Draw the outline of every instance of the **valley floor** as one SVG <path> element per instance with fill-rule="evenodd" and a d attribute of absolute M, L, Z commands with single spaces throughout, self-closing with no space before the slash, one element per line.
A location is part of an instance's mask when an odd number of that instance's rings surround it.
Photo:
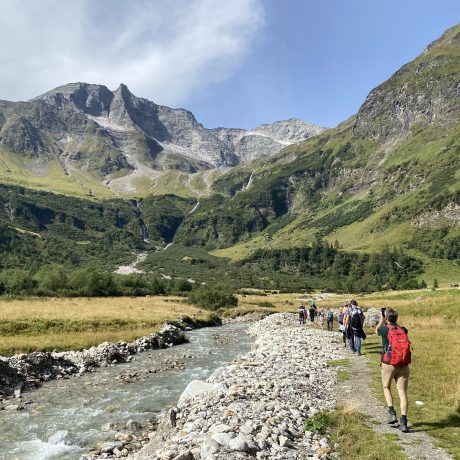
<path fill-rule="evenodd" d="M 408 327 L 410 339 L 414 348 L 409 395 L 409 419 L 414 430 L 427 432 L 456 459 L 460 459 L 460 384 L 457 373 L 452 371 L 458 368 L 458 352 L 460 345 L 460 289 L 441 289 L 377 293 L 354 297 L 364 309 L 371 307 L 395 307 L 399 312 L 399 323 Z M 148 334 L 159 327 L 164 320 L 177 318 L 185 314 L 193 318 L 205 317 L 210 313 L 195 308 L 179 297 L 152 297 L 137 298 L 1 300 L 0 305 L 0 326 L 2 331 L 0 342 L 2 353 L 20 351 L 85 348 L 106 341 L 128 340 Z M 304 294 L 283 294 L 253 290 L 239 297 L 240 302 L 238 308 L 227 311 L 229 315 L 243 314 L 250 311 L 283 312 L 296 312 L 300 299 L 309 300 Z M 364 345 L 364 352 L 372 370 L 372 389 L 378 400 L 384 403 L 379 380 L 379 340 L 369 331 L 368 337 Z M 350 296 L 340 296 L 323 294 L 315 300 L 320 308 L 337 307 L 350 300 Z M 353 360 L 347 372 L 352 382 L 357 370 Z M 339 421 L 346 429 L 346 418 Z M 417 405 L 414 401 L 422 401 L 424 405 Z"/>

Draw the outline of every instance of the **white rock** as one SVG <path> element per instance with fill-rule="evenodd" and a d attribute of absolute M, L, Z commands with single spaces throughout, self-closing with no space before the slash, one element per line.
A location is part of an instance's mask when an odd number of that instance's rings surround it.
<path fill-rule="evenodd" d="M 201 460 L 205 460 L 212 459 L 214 460 L 215 457 L 212 455 L 220 451 L 220 446 L 218 442 L 211 438 L 206 438 L 202 443 L 200 452 Z"/>
<path fill-rule="evenodd" d="M 184 405 L 187 400 L 192 398 L 199 397 L 203 397 L 210 394 L 214 393 L 222 389 L 222 385 L 204 382 L 205 381 L 194 380 L 189 383 L 180 397 L 177 405 L 180 409 Z"/>
<path fill-rule="evenodd" d="M 213 425 L 209 428 L 209 432 L 212 433 L 224 433 L 228 432 L 232 430 L 232 427 L 228 425 L 224 424 L 215 424 L 217 425 Z"/>
<path fill-rule="evenodd" d="M 240 435 L 238 435 L 238 436 L 230 440 L 229 444 L 229 448 L 234 451 L 246 452 L 248 449 L 248 444 L 246 440 Z"/>
<path fill-rule="evenodd" d="M 213 439 L 221 445 L 228 447 L 231 440 L 236 437 L 236 434 L 232 432 L 228 432 L 230 433 L 217 433 L 212 435 L 211 438 Z"/>

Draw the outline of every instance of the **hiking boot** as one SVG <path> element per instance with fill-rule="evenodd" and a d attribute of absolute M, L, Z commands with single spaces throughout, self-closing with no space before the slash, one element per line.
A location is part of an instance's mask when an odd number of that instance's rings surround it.
<path fill-rule="evenodd" d="M 393 411 L 389 410 L 388 423 L 391 424 L 397 423 L 398 419 L 397 418 L 396 413 L 393 409 Z M 407 424 L 407 421 L 406 422 Z"/>
<path fill-rule="evenodd" d="M 403 417 L 401 417 L 399 423 L 399 427 L 400 431 L 404 432 L 405 433 L 409 432 L 409 431 L 407 423 L 407 418 Z"/>

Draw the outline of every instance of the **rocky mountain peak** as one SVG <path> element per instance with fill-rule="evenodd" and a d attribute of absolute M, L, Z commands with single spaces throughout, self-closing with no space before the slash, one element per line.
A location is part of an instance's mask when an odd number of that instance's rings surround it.
<path fill-rule="evenodd" d="M 460 24 L 450 29 L 440 38 L 428 46 L 420 56 L 404 66 L 385 82 L 370 92 L 358 113 L 353 128 L 353 136 L 368 138 L 381 142 L 393 141 L 405 138 L 415 126 L 421 128 L 432 124 L 449 125 L 458 119 L 460 107 L 460 75 L 458 71 L 460 67 Z"/>
<path fill-rule="evenodd" d="M 113 93 L 105 86 L 78 82 L 76 83 L 70 83 L 56 88 L 44 94 L 33 99 L 32 101 L 42 101 L 52 106 L 62 108 L 67 105 L 71 105 L 83 112 L 95 116 L 100 116 L 108 112 L 111 103 L 113 98 Z"/>
<path fill-rule="evenodd" d="M 136 96 L 122 83 L 113 92 L 103 85 L 74 82 L 56 88 L 30 101 L 19 103 L 3 102 L 0 106 L 1 144 L 12 152 L 49 158 L 58 157 L 67 176 L 74 171 L 101 175 L 101 182 L 117 193 L 135 193 L 138 183 L 152 184 L 159 176 L 177 170 L 189 173 L 225 166 L 233 166 L 276 153 L 287 145 L 304 140 L 321 132 L 324 128 L 294 119 L 259 126 L 253 130 L 235 129 L 207 129 L 197 121 L 192 112 L 184 109 L 173 109 Z"/>

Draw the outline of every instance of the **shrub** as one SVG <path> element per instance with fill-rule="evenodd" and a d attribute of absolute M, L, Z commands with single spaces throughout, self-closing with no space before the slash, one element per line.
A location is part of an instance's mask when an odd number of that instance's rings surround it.
<path fill-rule="evenodd" d="M 215 288 L 200 288 L 193 291 L 188 295 L 188 301 L 200 307 L 209 310 L 215 311 L 221 308 L 230 308 L 235 307 L 238 303 L 238 298 L 231 293 L 215 289 Z"/>

